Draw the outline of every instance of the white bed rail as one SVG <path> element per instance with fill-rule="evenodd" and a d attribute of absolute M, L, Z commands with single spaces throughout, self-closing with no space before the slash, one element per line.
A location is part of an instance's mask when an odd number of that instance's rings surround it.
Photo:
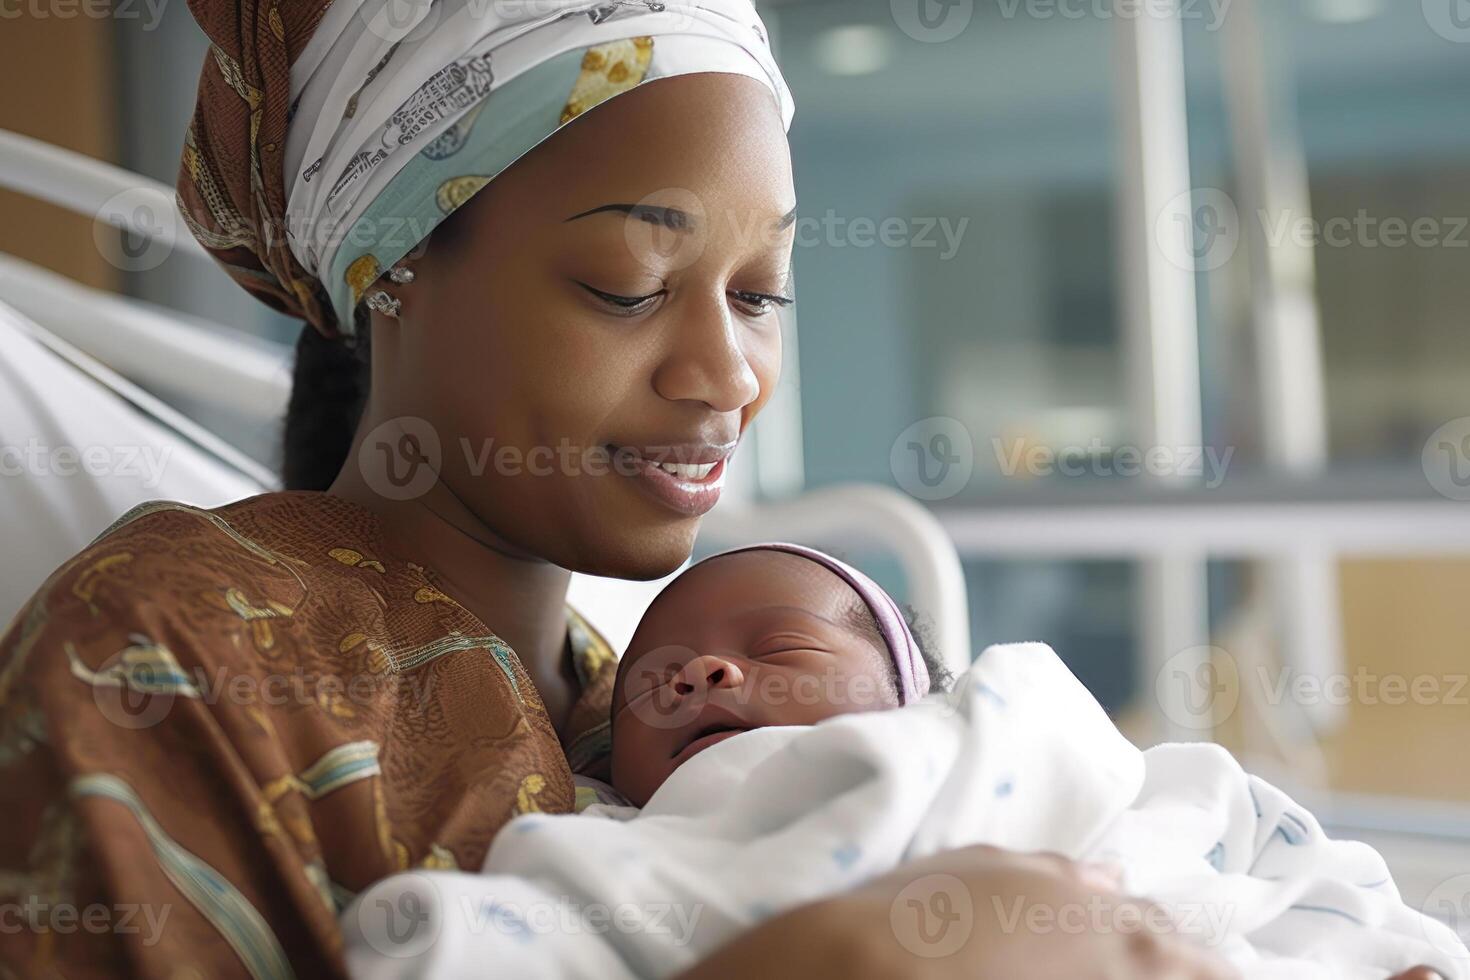
<path fill-rule="evenodd" d="M 188 232 L 178 214 L 174 189 L 159 182 L 76 152 L 0 128 L 0 185 L 129 231 L 141 237 L 157 240 L 161 237 L 183 253 L 210 261 L 208 254 Z"/>
<path fill-rule="evenodd" d="M 742 507 L 717 508 L 705 518 L 699 541 L 721 546 L 787 539 L 819 547 L 850 550 L 874 549 L 896 558 L 904 574 L 911 605 L 932 622 L 939 651 L 949 668 L 958 672 L 969 666 L 971 654 L 968 599 L 962 564 L 951 538 L 937 518 L 915 500 L 893 488 L 874 484 L 845 484 L 818 488 L 791 498 Z"/>
<path fill-rule="evenodd" d="M 88 287 L 31 263 L 0 253 L 0 299 L 53 333 L 134 382 L 262 422 L 281 418 L 291 391 L 289 349 L 218 324 L 195 321 L 173 311 Z"/>

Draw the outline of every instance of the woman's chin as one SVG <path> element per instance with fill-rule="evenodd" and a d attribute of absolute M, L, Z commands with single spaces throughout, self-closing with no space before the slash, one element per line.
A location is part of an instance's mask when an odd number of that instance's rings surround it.
<path fill-rule="evenodd" d="M 700 522 L 698 518 L 687 518 L 674 522 L 666 522 L 656 526 L 623 525 L 599 529 L 600 547 L 585 550 L 573 571 L 599 576 L 642 581 L 662 578 L 678 570 L 690 557 Z"/>

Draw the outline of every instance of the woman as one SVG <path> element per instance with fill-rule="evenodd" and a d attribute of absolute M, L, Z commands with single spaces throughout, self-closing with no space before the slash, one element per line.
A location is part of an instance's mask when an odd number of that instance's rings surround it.
<path fill-rule="evenodd" d="M 613 651 L 564 604 L 570 570 L 646 580 L 684 561 L 734 445 L 770 395 L 780 367 L 777 309 L 790 303 L 792 184 L 785 138 L 791 103 L 748 2 L 411 4 L 340 0 L 331 5 L 195 0 L 192 9 L 212 41 L 180 170 L 180 204 L 193 232 L 243 287 L 304 321 L 286 432 L 286 490 L 207 511 L 161 501 L 135 510 L 52 575 L 0 640 L 0 756 L 8 830 L 0 840 L 0 886 L 13 913 L 0 933 L 4 964 L 14 976 L 318 977 L 344 973 L 335 914 L 372 881 L 404 868 L 477 867 L 494 832 L 517 812 L 569 810 L 604 770 Z M 889 915 L 915 874 L 944 872 L 981 894 L 1087 900 L 1095 887 L 1067 862 L 974 849 L 767 923 L 694 972 L 878 976 L 1222 976 L 1215 965 L 1166 937 L 1011 935 L 982 920 L 960 954 L 927 960 L 895 941 Z"/>

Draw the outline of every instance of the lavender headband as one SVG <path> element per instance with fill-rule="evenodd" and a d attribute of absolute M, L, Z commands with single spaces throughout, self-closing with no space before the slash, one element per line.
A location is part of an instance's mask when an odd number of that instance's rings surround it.
<path fill-rule="evenodd" d="M 893 599 L 869 577 L 851 566 L 823 552 L 800 545 L 782 542 L 769 542 L 739 547 L 711 556 L 713 558 L 747 551 L 766 550 L 784 552 L 804 557 L 825 567 L 843 579 L 862 599 L 872 613 L 882 638 L 894 663 L 899 680 L 899 704 L 908 704 L 918 700 L 929 692 L 930 678 L 917 642 Z"/>

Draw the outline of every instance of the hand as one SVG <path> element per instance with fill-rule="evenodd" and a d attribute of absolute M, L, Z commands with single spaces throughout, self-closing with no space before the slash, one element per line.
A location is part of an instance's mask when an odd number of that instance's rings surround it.
<path fill-rule="evenodd" d="M 896 977 L 918 980 L 1006 980 L 1016 977 L 1082 980 L 1228 980 L 1237 974 L 1212 953 L 1169 932 L 1166 918 L 1157 906 L 1120 896 L 1108 886 L 1107 873 L 1054 855 L 1013 853 L 989 847 L 969 847 L 911 863 L 848 894 L 811 905 L 765 923 L 687 973 L 685 980 L 756 974 L 768 980 L 784 977 L 834 976 L 849 980 Z"/>

